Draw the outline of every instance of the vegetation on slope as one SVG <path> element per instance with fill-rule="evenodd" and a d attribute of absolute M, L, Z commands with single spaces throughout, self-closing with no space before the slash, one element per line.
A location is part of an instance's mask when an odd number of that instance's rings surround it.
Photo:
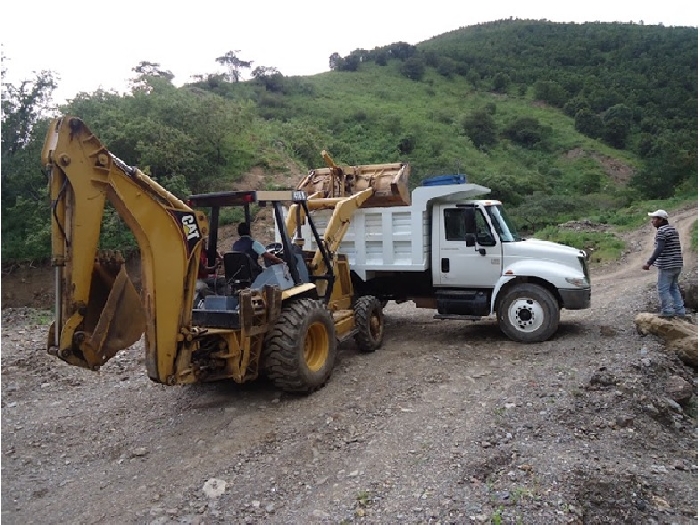
<path fill-rule="evenodd" d="M 82 117 L 112 152 L 129 164 L 137 165 L 178 196 L 227 188 L 254 168 L 266 170 L 271 184 L 281 184 L 289 174 L 321 165 L 319 151 L 327 148 L 338 163 L 353 164 L 403 161 L 412 163 L 412 186 L 431 175 L 466 173 L 469 180 L 491 187 L 493 197 L 503 200 L 526 234 L 541 231 L 553 238 L 558 223 L 581 218 L 618 225 L 636 224 L 645 202 L 652 199 L 669 208 L 697 195 L 697 29 L 627 24 L 559 24 L 540 21 L 509 20 L 462 28 L 414 46 L 402 43 L 330 57 L 331 71 L 310 77 L 283 77 L 274 67 L 256 67 L 251 81 L 241 82 L 240 68 L 251 66 L 230 52 L 216 60 L 231 67 L 230 75 L 205 74 L 191 84 L 175 88 L 170 72 L 146 61 L 136 66 L 132 93 L 122 95 L 102 91 L 80 94 L 58 111 Z M 47 124 L 45 117 L 55 83 L 49 72 L 16 87 L 3 83 L 2 170 L 2 260 L 43 258 L 49 254 L 49 213 L 39 155 Z M 108 208 L 103 238 L 105 247 L 122 247 L 134 242 Z"/>

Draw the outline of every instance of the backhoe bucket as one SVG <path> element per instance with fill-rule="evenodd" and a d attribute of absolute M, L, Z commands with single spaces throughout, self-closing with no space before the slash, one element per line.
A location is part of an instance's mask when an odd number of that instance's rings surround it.
<path fill-rule="evenodd" d="M 322 154 L 329 167 L 311 170 L 308 174 L 297 186 L 298 190 L 306 191 L 310 195 L 320 193 L 323 198 L 340 197 L 345 197 L 362 191 L 369 188 L 374 190 L 373 195 L 363 203 L 362 208 L 377 207 L 408 206 L 411 202 L 411 198 L 408 183 L 410 172 L 410 165 L 401 163 L 348 166 L 337 166 L 324 150 Z"/>
<path fill-rule="evenodd" d="M 127 348 L 139 340 L 146 327 L 145 314 L 140 297 L 122 264 L 113 264 L 95 261 L 91 281 L 90 296 L 83 321 L 73 336 L 72 351 L 59 353 L 59 357 L 72 364 L 96 370 L 114 356 L 120 350 Z M 54 325 L 49 336 L 53 337 Z"/>

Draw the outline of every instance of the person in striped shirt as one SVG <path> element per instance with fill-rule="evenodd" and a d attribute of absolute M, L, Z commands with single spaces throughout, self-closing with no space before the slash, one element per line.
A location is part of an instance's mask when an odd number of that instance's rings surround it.
<path fill-rule="evenodd" d="M 661 312 L 659 317 L 670 318 L 676 316 L 685 317 L 685 308 L 679 285 L 679 278 L 683 265 L 683 261 L 679 235 L 676 229 L 668 223 L 668 213 L 662 209 L 647 213 L 651 218 L 651 223 L 657 230 L 655 238 L 654 251 L 642 269 L 649 270 L 652 265 L 656 265 L 658 269 L 657 289 L 659 297 Z"/>

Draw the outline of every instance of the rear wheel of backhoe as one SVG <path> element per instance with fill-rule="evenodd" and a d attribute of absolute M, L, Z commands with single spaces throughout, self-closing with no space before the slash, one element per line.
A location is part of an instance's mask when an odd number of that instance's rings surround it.
<path fill-rule="evenodd" d="M 367 295 L 359 298 L 355 304 L 355 320 L 357 332 L 354 338 L 357 346 L 360 352 L 365 353 L 373 352 L 382 346 L 384 331 L 384 318 L 382 301 L 373 296 Z"/>
<path fill-rule="evenodd" d="M 322 387 L 331 376 L 337 353 L 337 342 L 333 319 L 329 310 L 319 301 L 308 299 L 300 299 L 285 306 L 280 317 L 271 331 L 265 336 L 264 367 L 265 373 L 278 388 L 290 392 L 310 393 Z"/>

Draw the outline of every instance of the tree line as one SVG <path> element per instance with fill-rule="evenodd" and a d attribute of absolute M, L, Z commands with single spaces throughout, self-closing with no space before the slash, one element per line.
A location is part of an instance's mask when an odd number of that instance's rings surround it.
<path fill-rule="evenodd" d="M 214 59 L 227 73 L 202 74 L 179 89 L 172 84 L 173 74 L 158 63 L 144 61 L 136 65 L 129 94 L 100 91 L 80 94 L 56 110 L 82 117 L 116 156 L 141 169 L 178 196 L 224 189 L 254 167 L 280 174 L 318 167 L 320 149 L 328 149 L 340 162 L 355 164 L 402 160 L 412 162 L 415 186 L 421 177 L 467 168 L 471 180 L 488 186 L 534 229 L 589 213 L 607 221 L 612 211 L 640 199 L 660 199 L 680 193 L 697 193 L 697 29 L 624 24 L 558 24 L 541 21 L 508 20 L 458 29 L 414 46 L 400 42 L 369 51 L 357 50 L 343 58 L 336 52 L 329 57 L 329 72 L 311 77 L 284 77 L 276 67 L 258 66 L 231 50 Z M 47 71 L 16 86 L 6 83 L 3 69 L 2 130 L 2 261 L 45 258 L 50 252 L 46 178 L 39 161 L 57 80 Z M 597 155 L 617 156 L 635 169 L 630 185 L 612 185 L 590 155 L 571 161 L 564 156 L 570 148 L 589 150 Z M 102 247 L 113 248 L 134 244 L 110 208 L 106 210 Z M 243 81 L 243 72 L 252 69 L 250 80 Z"/>

